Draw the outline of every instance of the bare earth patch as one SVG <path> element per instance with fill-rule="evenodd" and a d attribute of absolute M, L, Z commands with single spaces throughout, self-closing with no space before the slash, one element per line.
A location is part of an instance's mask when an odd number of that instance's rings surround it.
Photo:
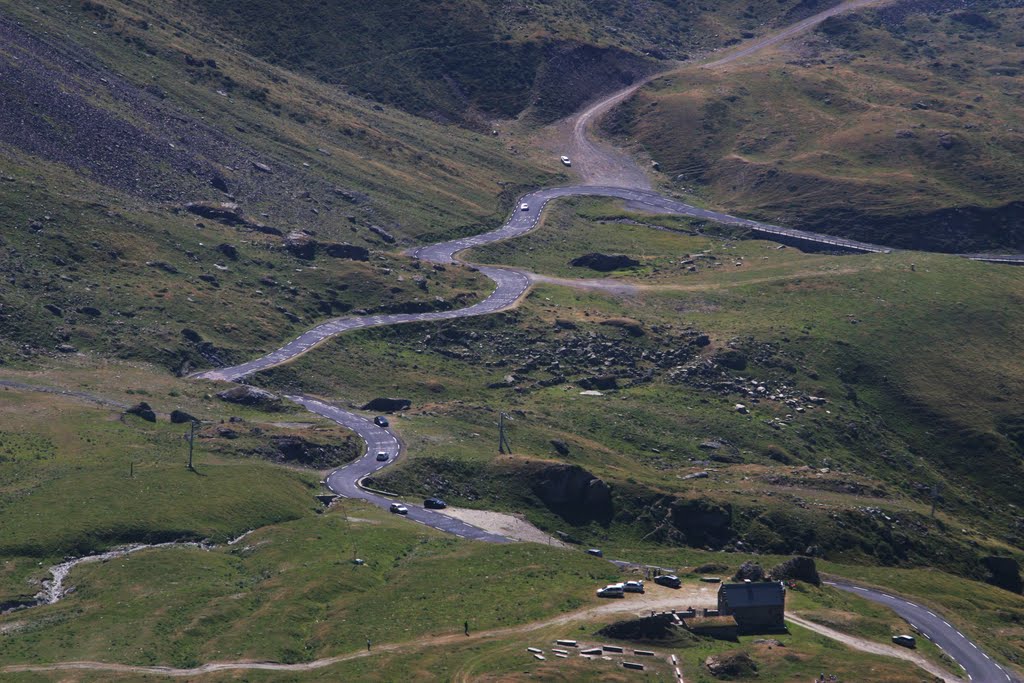
<path fill-rule="evenodd" d="M 489 511 L 448 507 L 443 513 L 455 518 L 478 527 L 488 532 L 500 534 L 519 541 L 540 543 L 565 548 L 571 547 L 540 530 L 521 517 L 511 514 Z"/>

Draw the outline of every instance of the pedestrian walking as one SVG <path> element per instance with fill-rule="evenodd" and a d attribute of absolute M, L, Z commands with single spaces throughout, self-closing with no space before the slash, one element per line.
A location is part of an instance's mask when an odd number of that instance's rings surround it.
<path fill-rule="evenodd" d="M 368 653 L 371 649 L 371 643 L 370 639 L 367 639 L 366 644 Z"/>
<path fill-rule="evenodd" d="M 464 632 L 466 636 L 469 636 L 469 626 L 468 621 L 467 619 L 464 623 Z"/>

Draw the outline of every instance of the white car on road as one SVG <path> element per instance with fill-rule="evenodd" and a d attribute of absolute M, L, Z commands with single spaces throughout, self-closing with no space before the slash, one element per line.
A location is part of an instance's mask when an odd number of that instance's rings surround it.
<path fill-rule="evenodd" d="M 566 166 L 571 166 L 572 164 L 570 158 L 564 155 L 563 154 L 560 158 L 561 162 Z"/>
<path fill-rule="evenodd" d="M 398 503 L 392 503 L 389 509 L 392 513 L 403 515 L 408 515 L 408 509 L 405 505 Z"/>
<path fill-rule="evenodd" d="M 522 203 L 520 207 L 521 210 L 524 211 L 528 211 L 529 209 L 529 205 L 526 203 Z"/>

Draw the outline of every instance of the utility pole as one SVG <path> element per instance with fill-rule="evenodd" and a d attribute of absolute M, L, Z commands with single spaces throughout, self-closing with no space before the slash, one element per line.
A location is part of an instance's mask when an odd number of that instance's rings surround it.
<path fill-rule="evenodd" d="M 188 436 L 189 450 L 187 470 L 191 471 L 195 471 L 193 465 L 193 457 L 194 439 L 195 425 L 196 423 L 193 419 L 190 423 L 190 431 Z"/>
<path fill-rule="evenodd" d="M 499 453 L 504 454 L 506 453 L 511 455 L 512 451 L 511 446 L 505 434 L 505 424 L 504 426 L 505 419 L 513 419 L 503 411 L 499 413 Z"/>

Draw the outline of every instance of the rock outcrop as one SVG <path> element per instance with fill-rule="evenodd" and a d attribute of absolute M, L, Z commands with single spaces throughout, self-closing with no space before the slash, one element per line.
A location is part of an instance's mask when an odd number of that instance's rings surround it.
<path fill-rule="evenodd" d="M 606 523 L 611 520 L 614 510 L 610 487 L 603 481 L 582 468 L 574 465 L 553 465 L 539 472 L 532 485 L 533 491 L 547 507 L 569 521 L 576 523 L 591 521 Z"/>
<path fill-rule="evenodd" d="M 156 422 L 156 415 L 155 413 L 149 404 L 143 401 L 127 409 L 125 413 L 137 416 L 149 422 Z"/>
<path fill-rule="evenodd" d="M 808 557 L 798 556 L 790 559 L 778 565 L 774 568 L 770 572 L 773 579 L 780 580 L 797 580 L 812 584 L 817 586 L 821 586 L 821 580 L 816 570 L 816 566 L 814 560 Z"/>
<path fill-rule="evenodd" d="M 323 245 L 324 250 L 330 257 L 362 261 L 369 261 L 369 251 L 364 247 L 353 245 L 346 243 L 331 243 Z"/>
<path fill-rule="evenodd" d="M 392 412 L 406 410 L 411 407 L 411 400 L 402 398 L 394 398 L 378 397 L 361 406 L 362 410 L 378 412 Z"/>
<path fill-rule="evenodd" d="M 751 561 L 745 561 L 739 568 L 733 578 L 737 582 L 749 581 L 754 582 L 760 582 L 765 580 L 765 572 L 761 566 Z"/>
<path fill-rule="evenodd" d="M 640 262 L 632 258 L 625 255 L 612 255 L 596 252 L 583 255 L 570 261 L 570 265 L 578 267 L 584 267 L 601 272 L 610 272 L 619 269 L 634 267 L 639 266 Z"/>
<path fill-rule="evenodd" d="M 191 422 L 198 422 L 198 420 L 190 414 L 179 409 L 174 409 L 170 415 L 170 421 L 175 424 L 187 424 Z"/>
<path fill-rule="evenodd" d="M 241 385 L 218 393 L 217 397 L 227 402 L 253 407 L 269 411 L 280 411 L 284 409 L 284 404 L 281 398 L 275 394 L 259 388 L 246 385 Z"/>
<path fill-rule="evenodd" d="M 1019 563 L 1014 559 L 1009 557 L 989 556 L 982 558 L 982 563 L 988 572 L 986 582 L 1009 591 L 1020 594 L 1024 585 L 1021 578 Z"/>
<path fill-rule="evenodd" d="M 733 680 L 746 679 L 757 675 L 757 665 L 746 651 L 737 650 L 707 657 L 704 663 L 711 675 L 722 680 Z"/>

